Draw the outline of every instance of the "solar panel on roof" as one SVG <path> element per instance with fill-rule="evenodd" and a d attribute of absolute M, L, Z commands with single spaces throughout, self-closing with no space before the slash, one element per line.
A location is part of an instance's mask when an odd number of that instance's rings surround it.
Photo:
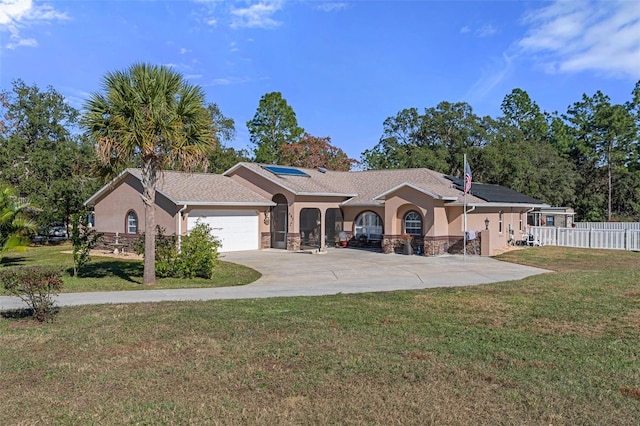
<path fill-rule="evenodd" d="M 266 170 L 276 175 L 295 176 L 309 176 L 308 174 L 298 169 L 289 167 L 277 166 L 261 166 Z"/>
<path fill-rule="evenodd" d="M 488 202 L 528 203 L 542 204 L 542 201 L 528 196 L 503 186 L 497 185 L 478 183 L 474 182 L 470 192 L 471 194 Z M 461 191 L 463 190 L 463 179 L 447 175 L 446 178 L 453 182 L 457 189 Z"/>

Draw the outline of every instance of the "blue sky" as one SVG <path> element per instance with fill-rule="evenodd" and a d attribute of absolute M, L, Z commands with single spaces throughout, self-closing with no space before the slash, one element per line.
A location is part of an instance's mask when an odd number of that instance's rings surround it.
<path fill-rule="evenodd" d="M 137 61 L 171 66 L 205 90 L 208 101 L 217 103 L 224 114 L 236 120 L 237 138 L 228 146 L 250 148 L 246 121 L 253 117 L 262 94 L 279 90 L 296 113 L 300 126 L 313 136 L 328 136 L 353 159 L 376 144 L 381 136 L 383 121 L 406 107 L 429 108 L 443 101 L 467 101 L 478 115 L 499 116 L 501 100 L 515 88 L 525 89 L 544 111 L 563 111 L 585 93 L 590 96 L 599 89 L 618 104 L 627 101 L 640 76 L 640 1 L 493 1 L 186 1 L 132 1 L 76 0 L 58 1 L 0 0 L 0 87 L 9 90 L 14 79 L 45 88 L 50 85 L 67 97 L 69 103 L 79 109 L 90 93 L 98 91 L 104 73 L 125 68 Z"/>

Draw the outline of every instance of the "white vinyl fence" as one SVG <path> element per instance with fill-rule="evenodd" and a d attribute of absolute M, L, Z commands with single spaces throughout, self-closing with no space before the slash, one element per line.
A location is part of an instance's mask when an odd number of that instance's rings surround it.
<path fill-rule="evenodd" d="M 592 229 L 570 228 L 564 228 L 540 226 L 529 227 L 529 232 L 543 245 L 550 245 L 570 247 L 610 249 L 640 251 L 640 229 Z"/>
<path fill-rule="evenodd" d="M 609 229 L 622 230 L 640 230 L 640 222 L 575 222 L 574 224 L 576 228 L 581 229 L 604 229 L 611 230 Z"/>

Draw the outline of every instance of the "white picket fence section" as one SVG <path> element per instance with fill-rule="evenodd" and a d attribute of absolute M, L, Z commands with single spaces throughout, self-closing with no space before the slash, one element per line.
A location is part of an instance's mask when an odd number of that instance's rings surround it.
<path fill-rule="evenodd" d="M 640 222 L 575 222 L 575 227 L 579 229 L 584 229 L 617 230 L 640 230 Z"/>
<path fill-rule="evenodd" d="M 640 251 L 640 229 L 592 229 L 566 228 L 539 226 L 529 226 L 529 232 L 543 245 L 549 245 L 570 247 L 608 249 Z"/>

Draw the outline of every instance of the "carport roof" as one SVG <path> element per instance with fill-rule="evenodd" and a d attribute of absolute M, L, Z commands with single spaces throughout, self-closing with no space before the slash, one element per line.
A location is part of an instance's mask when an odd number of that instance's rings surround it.
<path fill-rule="evenodd" d="M 193 205 L 222 206 L 269 206 L 276 205 L 272 201 L 233 180 L 221 175 L 206 173 L 189 173 L 173 171 L 163 171 L 159 177 L 156 190 L 178 206 L 186 204 Z M 110 183 L 106 185 L 84 203 L 88 205 L 93 205 L 105 194 L 111 190 L 129 175 L 141 181 L 141 169 L 127 168 Z"/>

